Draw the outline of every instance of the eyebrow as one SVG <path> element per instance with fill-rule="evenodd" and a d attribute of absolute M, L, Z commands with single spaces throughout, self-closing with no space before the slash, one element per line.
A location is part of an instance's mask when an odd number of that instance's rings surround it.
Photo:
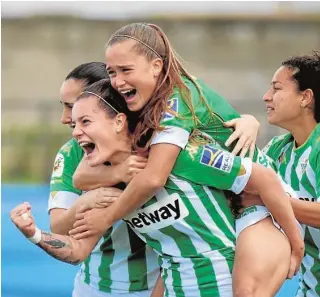
<path fill-rule="evenodd" d="M 91 118 L 90 117 L 89 115 L 84 115 L 82 116 L 81 116 L 77 118 L 74 119 L 74 121 L 80 121 L 84 118 L 87 117 Z"/>
<path fill-rule="evenodd" d="M 128 64 L 126 65 L 118 65 L 114 67 L 113 68 L 117 67 L 121 69 L 126 68 L 131 68 L 135 66 L 132 64 Z M 109 66 L 107 66 L 106 68 L 107 72 L 111 67 Z"/>
<path fill-rule="evenodd" d="M 271 85 L 274 85 L 278 83 L 283 84 L 282 82 L 278 81 L 273 81 L 272 80 Z"/>
<path fill-rule="evenodd" d="M 60 100 L 61 105 L 62 104 L 66 104 L 73 105 L 75 104 L 70 102 L 65 102 Z"/>

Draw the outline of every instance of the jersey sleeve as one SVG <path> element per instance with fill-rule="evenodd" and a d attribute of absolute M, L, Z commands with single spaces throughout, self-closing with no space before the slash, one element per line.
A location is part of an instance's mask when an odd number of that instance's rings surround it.
<path fill-rule="evenodd" d="M 217 188 L 223 190 L 229 190 L 237 194 L 241 193 L 247 184 L 251 174 L 252 168 L 252 161 L 248 158 L 242 158 L 234 155 L 212 144 L 208 145 L 198 146 L 198 147 L 188 144 L 187 149 L 182 150 L 177 160 L 173 169 L 172 174 L 189 180 L 196 183 Z"/>
<path fill-rule="evenodd" d="M 266 155 L 270 158 L 276 162 L 278 158 L 282 148 L 285 142 L 286 143 L 292 137 L 291 134 L 283 134 L 285 135 L 276 136 L 271 139 L 266 146 L 262 149 L 262 153 Z"/>
<path fill-rule="evenodd" d="M 314 145 L 313 152 L 312 150 L 310 161 L 310 165 L 314 173 L 315 177 L 315 185 L 316 201 L 319 202 L 320 202 L 320 137 L 319 137 Z"/>
<path fill-rule="evenodd" d="M 82 149 L 74 139 L 71 139 L 61 147 L 56 156 L 53 167 L 50 184 L 50 193 L 48 205 L 48 209 L 49 211 L 54 208 L 62 208 L 67 209 L 71 207 L 74 202 L 79 196 L 81 193 L 81 191 L 73 187 L 73 175 L 76 169 L 82 158 L 83 154 Z"/>
<path fill-rule="evenodd" d="M 168 143 L 176 145 L 183 149 L 186 145 L 188 141 L 189 136 L 194 128 L 195 126 L 195 122 L 193 118 L 190 110 L 178 90 L 175 90 L 174 94 L 169 98 L 166 112 L 164 114 L 160 122 L 160 126 L 165 130 L 158 132 L 156 132 L 152 140 L 151 145 L 162 143 Z"/>

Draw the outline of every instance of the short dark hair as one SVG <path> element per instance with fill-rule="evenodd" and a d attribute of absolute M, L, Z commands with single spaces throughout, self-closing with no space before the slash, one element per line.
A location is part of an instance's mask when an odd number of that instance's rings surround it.
<path fill-rule="evenodd" d="M 72 79 L 79 80 L 83 81 L 83 87 L 86 87 L 96 82 L 109 77 L 107 72 L 106 69 L 106 64 L 102 62 L 88 62 L 90 63 L 85 63 L 80 65 L 75 68 L 66 76 L 65 80 Z"/>
<path fill-rule="evenodd" d="M 311 89 L 313 91 L 315 103 L 314 106 L 314 118 L 318 124 L 320 121 L 320 52 L 314 51 L 312 55 L 307 55 L 295 56 L 288 59 L 282 62 L 282 66 L 295 70 L 295 72 L 292 76 L 297 85 L 299 91 L 303 91 L 307 89 Z"/>
<path fill-rule="evenodd" d="M 108 104 L 107 104 L 102 100 L 97 97 L 99 100 L 98 105 L 101 109 L 105 110 L 109 117 L 113 118 L 117 114 L 116 110 L 120 113 L 124 113 L 127 117 L 129 133 L 133 133 L 135 129 L 137 122 L 138 115 L 128 109 L 127 104 L 123 96 L 114 89 L 112 88 L 111 83 L 109 77 L 108 79 L 104 79 L 94 83 L 85 88 L 83 93 L 80 94 L 77 99 L 78 100 L 90 97 L 93 93 L 103 98 Z M 108 105 L 109 103 L 112 107 L 112 108 Z"/>

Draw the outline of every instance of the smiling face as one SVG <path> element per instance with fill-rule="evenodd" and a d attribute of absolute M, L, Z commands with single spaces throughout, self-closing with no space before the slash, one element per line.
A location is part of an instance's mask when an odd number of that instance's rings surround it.
<path fill-rule="evenodd" d="M 134 40 L 128 39 L 107 47 L 105 54 L 107 67 L 107 71 L 111 80 L 112 87 L 124 96 L 129 109 L 132 111 L 139 111 L 147 104 L 155 90 L 162 68 L 162 60 L 158 58 L 149 61 L 142 55 L 137 54 L 132 48 L 137 42 Z"/>
<path fill-rule="evenodd" d="M 66 79 L 68 80 L 64 81 L 60 89 L 60 95 L 61 101 L 60 101 L 63 106 L 63 111 L 61 117 L 61 123 L 70 126 L 72 122 L 72 108 L 75 102 L 77 97 L 83 90 L 83 82 L 82 80 L 70 79 Z"/>
<path fill-rule="evenodd" d="M 276 71 L 274 75 L 271 83 L 271 87 L 268 91 L 263 98 L 266 104 L 268 121 L 270 124 L 285 128 L 296 121 L 301 116 L 304 111 L 303 104 L 303 98 L 304 100 L 303 92 L 299 92 L 297 84 L 292 77 L 294 70 L 283 66 Z"/>
<path fill-rule="evenodd" d="M 94 96 L 88 96 L 90 97 L 78 100 L 74 105 L 72 112 L 72 117 L 74 121 L 75 125 L 73 132 L 73 135 L 84 150 L 89 166 L 96 166 L 104 163 L 108 161 L 112 162 L 112 158 L 126 147 L 128 143 L 130 147 L 130 140 L 127 134 L 126 116 L 122 113 L 118 114 L 113 117 L 108 116 L 105 110 L 98 105 L 99 99 Z"/>

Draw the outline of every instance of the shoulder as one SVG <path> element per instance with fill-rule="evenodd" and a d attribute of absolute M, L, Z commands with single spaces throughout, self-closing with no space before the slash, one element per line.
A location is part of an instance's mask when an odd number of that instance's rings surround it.
<path fill-rule="evenodd" d="M 54 172 L 60 168 L 64 168 L 65 162 L 78 164 L 81 160 L 83 155 L 83 151 L 80 146 L 74 138 L 72 138 L 64 144 L 61 147 L 58 151 L 54 162 Z"/>
<path fill-rule="evenodd" d="M 292 134 L 288 133 L 289 134 L 285 134 L 273 137 L 263 149 L 262 152 L 266 154 L 271 151 L 276 150 L 283 148 L 286 144 L 291 143 L 293 142 L 293 138 Z"/>

